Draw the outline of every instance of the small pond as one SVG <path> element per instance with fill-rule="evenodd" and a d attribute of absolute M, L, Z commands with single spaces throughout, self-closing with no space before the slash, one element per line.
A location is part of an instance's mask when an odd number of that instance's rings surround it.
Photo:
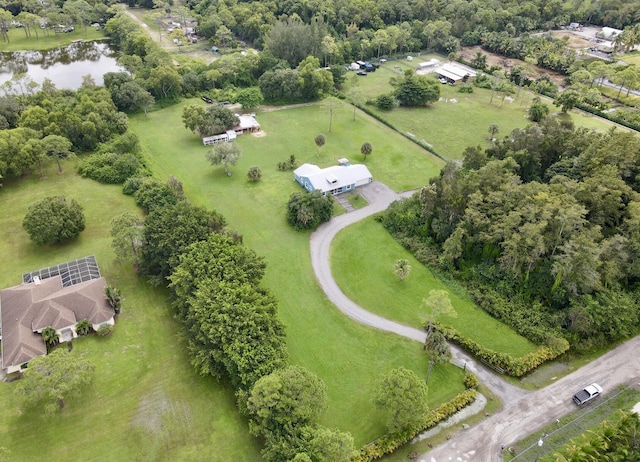
<path fill-rule="evenodd" d="M 42 51 L 14 52 L 0 52 L 0 85 L 12 79 L 15 74 L 24 73 L 34 82 L 42 84 L 46 77 L 50 79 L 58 89 L 77 89 L 81 86 L 83 76 L 91 75 L 97 85 L 103 85 L 103 75 L 108 72 L 116 72 L 124 70 L 115 62 L 119 54 L 107 42 L 77 42 L 65 47 Z"/>

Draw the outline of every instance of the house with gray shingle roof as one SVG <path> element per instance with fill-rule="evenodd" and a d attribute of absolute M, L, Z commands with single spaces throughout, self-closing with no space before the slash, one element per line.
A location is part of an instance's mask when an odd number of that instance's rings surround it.
<path fill-rule="evenodd" d="M 9 373 L 18 371 L 33 358 L 47 354 L 46 346 L 41 334 L 45 328 L 50 327 L 56 330 L 62 341 L 68 341 L 78 336 L 75 329 L 77 322 L 87 319 L 96 331 L 102 325 L 109 324 L 113 325 L 115 313 L 105 296 L 106 280 L 100 276 L 94 257 L 86 257 L 81 259 L 25 274 L 21 285 L 0 290 L 0 323 L 2 331 L 2 369 Z"/>

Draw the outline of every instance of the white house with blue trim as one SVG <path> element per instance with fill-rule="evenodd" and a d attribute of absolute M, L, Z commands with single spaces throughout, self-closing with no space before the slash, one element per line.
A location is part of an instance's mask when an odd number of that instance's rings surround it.
<path fill-rule="evenodd" d="M 295 169 L 294 174 L 295 180 L 308 191 L 320 190 L 324 194 L 329 194 L 336 195 L 354 190 L 356 187 L 368 184 L 372 182 L 372 175 L 366 166 L 361 164 L 356 164 L 352 165 L 348 164 L 333 166 L 322 169 L 316 165 L 306 163 Z"/>

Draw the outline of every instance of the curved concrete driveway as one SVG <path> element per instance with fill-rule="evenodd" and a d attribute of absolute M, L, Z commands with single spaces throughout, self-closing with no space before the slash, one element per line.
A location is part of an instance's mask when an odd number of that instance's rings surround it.
<path fill-rule="evenodd" d="M 459 363 L 466 363 L 468 368 L 494 393 L 503 401 L 504 409 L 470 429 L 459 433 L 445 443 L 420 457 L 420 462 L 461 461 L 491 462 L 501 459 L 501 445 L 508 446 L 576 408 L 570 398 L 574 392 L 590 382 L 597 381 L 605 388 L 605 393 L 620 384 L 638 382 L 640 378 L 640 335 L 614 349 L 602 357 L 551 385 L 534 393 L 522 390 L 509 384 L 485 368 L 477 364 L 460 349 L 452 345 L 454 359 Z M 381 183 L 375 182 L 359 189 L 370 205 L 356 211 L 339 216 L 320 226 L 310 237 L 311 262 L 318 281 L 328 298 L 345 314 L 360 323 L 424 343 L 425 334 L 422 330 L 394 322 L 369 312 L 353 302 L 339 289 L 330 272 L 330 246 L 333 239 L 340 230 L 366 217 L 384 210 L 396 199 L 410 196 L 412 192 L 397 194 Z"/>

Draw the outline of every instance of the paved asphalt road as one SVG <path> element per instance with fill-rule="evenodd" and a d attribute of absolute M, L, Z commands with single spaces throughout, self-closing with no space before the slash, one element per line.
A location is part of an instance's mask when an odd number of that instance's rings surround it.
<path fill-rule="evenodd" d="M 577 390 L 595 381 L 604 387 L 605 395 L 600 399 L 606 399 L 606 392 L 623 383 L 636 384 L 640 383 L 640 335 L 571 374 L 539 391 L 529 392 L 513 386 L 473 360 L 457 347 L 452 346 L 454 359 L 459 364 L 465 364 L 504 404 L 503 409 L 474 427 L 458 433 L 445 443 L 420 457 L 419 462 L 465 461 L 488 462 L 501 460 L 501 445 L 508 446 L 575 409 L 571 397 Z M 344 295 L 331 275 L 329 260 L 331 241 L 340 230 L 371 215 L 384 210 L 396 199 L 410 196 L 412 192 L 397 194 L 381 183 L 375 182 L 358 189 L 370 205 L 335 218 L 320 226 L 310 237 L 311 260 L 316 277 L 328 298 L 345 314 L 360 323 L 424 343 L 425 334 L 422 330 L 394 322 L 369 312 L 356 304 Z"/>

